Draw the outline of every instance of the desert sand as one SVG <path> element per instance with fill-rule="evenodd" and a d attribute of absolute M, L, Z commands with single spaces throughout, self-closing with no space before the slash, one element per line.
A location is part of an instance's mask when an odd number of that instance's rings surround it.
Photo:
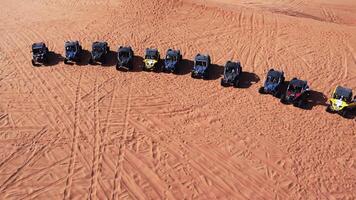
<path fill-rule="evenodd" d="M 0 199 L 254 199 L 356 199 L 356 121 L 324 112 L 327 99 L 337 84 L 356 89 L 356 1 L 349 0 L 155 0 L 2 0 L 0 7 Z M 85 49 L 89 50 L 93 41 L 106 40 L 114 51 L 121 45 L 132 45 L 136 55 L 134 72 L 120 72 L 115 70 L 115 51 L 107 66 L 92 66 L 85 64 L 63 65 L 64 40 L 80 40 Z M 297 77 L 307 80 L 312 90 L 313 109 L 305 110 L 283 105 L 274 96 L 258 94 L 258 89 L 263 83 L 267 70 L 273 67 L 284 71 L 288 80 Z M 157 47 L 163 56 L 169 47 L 182 50 L 184 60 L 178 75 L 172 74 L 141 72 L 140 68 L 145 47 Z M 244 72 L 244 88 L 221 88 L 220 82 L 223 66 L 228 59 L 241 61 Z M 193 57 L 199 52 L 210 54 L 214 65 L 211 79 L 206 81 L 190 78 Z M 31 65 L 30 45 L 39 41 L 45 42 L 53 52 L 49 66 L 35 67 Z"/>

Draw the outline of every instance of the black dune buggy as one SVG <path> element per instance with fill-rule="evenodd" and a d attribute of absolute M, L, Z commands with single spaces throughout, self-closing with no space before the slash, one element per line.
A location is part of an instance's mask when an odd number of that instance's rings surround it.
<path fill-rule="evenodd" d="M 302 108 L 306 108 L 308 101 L 307 103 L 307 99 L 310 95 L 310 92 L 309 87 L 306 81 L 295 78 L 293 78 L 289 83 L 287 89 L 285 93 L 281 95 L 281 103 L 286 104 L 292 104 L 296 107 Z"/>
<path fill-rule="evenodd" d="M 208 79 L 210 66 L 211 64 L 211 60 L 209 55 L 199 54 L 201 53 L 197 54 L 194 60 L 194 65 L 191 73 L 191 77 L 194 78 L 199 78 Z"/>
<path fill-rule="evenodd" d="M 182 56 L 180 50 L 178 50 L 168 49 L 166 53 L 166 58 L 165 56 L 164 62 L 163 71 L 169 73 L 176 73 L 178 70 L 178 66 L 182 59 Z"/>
<path fill-rule="evenodd" d="M 80 57 L 82 53 L 82 47 L 79 43 L 79 41 L 68 41 L 66 42 L 65 43 L 65 54 L 64 63 L 67 64 L 69 63 L 67 62 L 80 62 Z"/>
<path fill-rule="evenodd" d="M 242 68 L 240 62 L 240 61 L 235 62 L 231 61 L 227 61 L 227 62 L 224 67 L 224 74 L 222 79 L 221 80 L 221 85 L 225 87 L 233 85 L 234 87 L 238 87 L 239 85 L 242 72 Z"/>
<path fill-rule="evenodd" d="M 264 94 L 271 94 L 276 97 L 279 97 L 282 91 L 285 79 L 284 73 L 283 71 L 279 71 L 272 69 L 270 69 L 267 74 L 266 81 L 265 79 L 264 86 L 259 89 L 259 93 Z"/>
<path fill-rule="evenodd" d="M 131 47 L 129 46 L 120 46 L 118 49 L 117 55 L 117 59 L 118 61 L 116 65 L 116 69 L 119 70 L 123 69 L 128 71 L 129 70 L 133 70 L 133 63 L 134 53 Z"/>
<path fill-rule="evenodd" d="M 107 42 L 99 41 L 101 42 L 97 41 L 93 43 L 92 46 L 91 56 L 89 60 L 89 64 L 94 64 L 98 62 L 99 62 L 104 65 L 106 57 L 108 54 L 110 50 L 110 49 Z"/>
<path fill-rule="evenodd" d="M 36 66 L 40 64 L 46 64 L 44 63 L 48 62 L 48 55 L 49 51 L 45 43 L 41 42 L 37 43 L 32 44 L 32 51 L 31 49 L 32 55 L 32 59 L 31 61 L 33 66 Z"/>

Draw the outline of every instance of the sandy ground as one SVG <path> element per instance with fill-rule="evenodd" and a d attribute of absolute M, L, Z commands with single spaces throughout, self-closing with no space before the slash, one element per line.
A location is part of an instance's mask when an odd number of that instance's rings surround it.
<path fill-rule="evenodd" d="M 1 0 L 0 6 L 0 199 L 246 199 L 356 199 L 356 121 L 325 113 L 326 98 L 338 84 L 356 89 L 356 4 L 354 0 L 329 1 L 315 0 L 207 0 L 120 0 Z M 135 72 L 116 72 L 114 58 L 105 66 L 87 66 L 85 62 L 79 65 L 65 66 L 61 57 L 64 41 L 77 38 L 87 50 L 95 40 L 106 40 L 115 51 L 119 45 L 132 44 L 137 55 Z M 308 81 L 313 91 L 313 109 L 305 110 L 283 105 L 275 97 L 259 95 L 257 91 L 263 82 L 266 72 L 272 67 L 285 71 L 288 80 L 295 76 Z M 141 72 L 139 68 L 145 47 L 156 47 L 164 54 L 165 50 L 172 47 L 181 49 L 185 58 L 179 75 Z M 244 71 L 244 89 L 222 88 L 219 81 L 224 63 L 229 59 L 241 59 Z M 210 53 L 214 72 L 209 81 L 191 79 L 189 74 L 193 58 L 197 52 Z M 43 40 L 55 53 L 49 66 L 34 68 L 31 64 L 30 44 Z"/>

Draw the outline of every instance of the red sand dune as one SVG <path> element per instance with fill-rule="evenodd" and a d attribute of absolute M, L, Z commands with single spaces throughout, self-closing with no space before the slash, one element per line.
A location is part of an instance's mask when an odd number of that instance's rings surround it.
<path fill-rule="evenodd" d="M 356 121 L 325 113 L 326 98 L 338 84 L 356 89 L 356 4 L 354 0 L 331 1 L 281 0 L 206 0 L 74 0 L 2 0 L 0 6 L 0 199 L 246 199 L 356 199 Z M 52 56 L 51 66 L 34 68 L 31 64 L 30 45 L 34 42 L 43 41 L 55 52 L 63 55 L 64 40 L 78 39 L 87 50 L 95 40 L 106 40 L 115 51 L 119 45 L 132 45 L 137 55 L 142 57 L 145 47 L 156 47 L 164 54 L 165 50 L 173 47 L 181 50 L 185 59 L 181 75 L 142 72 L 138 70 L 126 73 L 116 71 L 113 62 L 108 67 L 80 65 L 66 66 L 57 54 Z M 309 111 L 283 105 L 275 97 L 259 95 L 257 91 L 263 82 L 266 72 L 272 67 L 286 71 L 287 81 L 295 76 L 308 81 L 313 92 L 314 107 Z M 246 88 L 222 88 L 219 81 L 223 65 L 229 59 L 240 60 L 245 72 Z M 207 81 L 192 79 L 188 71 L 193 58 L 198 52 L 209 53 L 214 64 L 212 80 Z M 142 65 L 139 58 L 135 61 L 137 70 Z"/>

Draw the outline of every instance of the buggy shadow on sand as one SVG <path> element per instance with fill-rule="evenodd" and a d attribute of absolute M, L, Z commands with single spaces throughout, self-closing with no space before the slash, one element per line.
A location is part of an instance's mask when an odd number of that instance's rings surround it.
<path fill-rule="evenodd" d="M 176 74 L 179 75 L 185 75 L 191 73 L 192 69 L 194 65 L 194 61 L 187 59 L 182 59 L 177 68 Z"/>
<path fill-rule="evenodd" d="M 47 63 L 42 64 L 45 66 L 53 66 L 59 64 L 59 63 L 64 61 L 64 57 L 60 54 L 56 53 L 52 51 L 49 51 L 48 54 L 48 58 Z"/>
<path fill-rule="evenodd" d="M 216 64 L 211 64 L 209 69 L 208 74 L 207 80 L 216 80 L 222 77 L 222 76 L 224 72 L 224 66 L 223 66 Z"/>
<path fill-rule="evenodd" d="M 105 61 L 102 65 L 102 66 L 107 67 L 115 66 L 117 62 L 117 52 L 110 50 L 109 50 L 106 56 Z"/>
<path fill-rule="evenodd" d="M 143 62 L 144 58 L 140 56 L 134 55 L 133 58 L 133 66 L 132 70 L 128 71 L 131 72 L 139 72 L 143 70 L 143 64 L 144 66 Z M 127 71 L 128 70 L 124 70 L 122 71 Z M 119 70 L 121 71 L 123 70 Z"/>
<path fill-rule="evenodd" d="M 309 94 L 308 98 L 305 99 L 304 106 L 302 108 L 305 110 L 311 110 L 316 106 L 327 106 L 327 97 L 323 93 L 313 90 L 309 90 Z"/>
<path fill-rule="evenodd" d="M 80 66 L 88 65 L 89 63 L 90 58 L 91 56 L 91 52 L 85 49 L 82 49 L 80 57 L 80 62 L 79 60 L 76 64 Z"/>
<path fill-rule="evenodd" d="M 239 88 L 248 88 L 252 86 L 252 85 L 257 83 L 261 80 L 260 79 L 255 73 L 250 72 L 242 71 L 239 85 Z"/>

